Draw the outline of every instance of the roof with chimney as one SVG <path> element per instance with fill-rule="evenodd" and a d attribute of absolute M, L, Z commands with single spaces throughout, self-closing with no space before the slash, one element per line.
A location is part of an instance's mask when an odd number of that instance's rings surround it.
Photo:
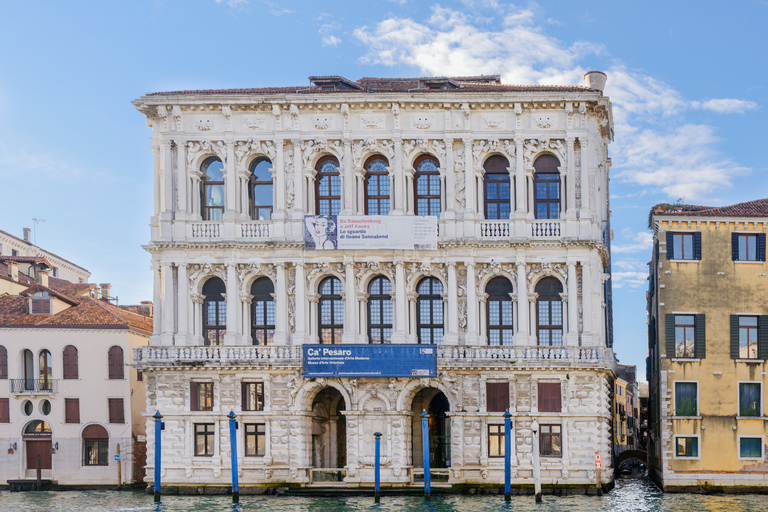
<path fill-rule="evenodd" d="M 651 212 L 655 215 L 714 217 L 768 217 L 768 198 L 765 198 L 721 207 L 694 205 L 686 205 L 682 204 L 674 205 L 660 205 Z"/>

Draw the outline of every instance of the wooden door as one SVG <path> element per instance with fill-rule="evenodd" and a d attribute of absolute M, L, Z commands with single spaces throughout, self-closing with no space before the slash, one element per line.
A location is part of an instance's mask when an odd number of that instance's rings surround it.
<path fill-rule="evenodd" d="M 36 457 L 38 453 L 40 454 L 41 464 L 41 470 L 48 470 L 52 469 L 52 459 L 51 454 L 52 444 L 51 440 L 27 440 L 26 443 L 27 465 L 28 470 L 36 470 Z"/>

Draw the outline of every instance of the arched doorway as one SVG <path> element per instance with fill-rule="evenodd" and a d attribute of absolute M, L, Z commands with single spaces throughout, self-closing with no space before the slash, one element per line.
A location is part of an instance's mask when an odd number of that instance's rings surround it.
<path fill-rule="evenodd" d="M 41 420 L 33 420 L 26 425 L 23 432 L 23 439 L 25 444 L 26 458 L 26 467 L 27 471 L 36 471 L 38 454 L 40 458 L 40 464 L 41 470 L 52 470 L 52 459 L 51 455 L 52 449 L 52 432 L 50 426 L 45 422 Z"/>
<path fill-rule="evenodd" d="M 429 435 L 430 469 L 444 469 L 450 467 L 451 455 L 451 441 L 450 418 L 447 414 L 450 410 L 448 399 L 441 391 L 435 388 L 424 388 L 419 391 L 413 399 L 412 410 L 414 414 L 412 426 L 412 464 L 414 468 L 423 468 L 422 431 L 422 412 L 426 411 L 429 416 Z"/>
<path fill-rule="evenodd" d="M 344 399 L 339 391 L 331 387 L 326 387 L 318 392 L 312 403 L 311 454 L 311 465 L 315 468 L 343 468 L 347 464 L 346 430 L 346 419 L 342 412 L 347 408 Z"/>

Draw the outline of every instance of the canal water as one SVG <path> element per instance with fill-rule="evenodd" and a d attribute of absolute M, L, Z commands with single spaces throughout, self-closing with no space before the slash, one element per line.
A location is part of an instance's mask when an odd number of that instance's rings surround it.
<path fill-rule="evenodd" d="M 640 478 L 618 480 L 614 490 L 600 498 L 593 496 L 544 496 L 541 504 L 535 504 L 532 496 L 513 496 L 511 503 L 504 503 L 502 495 L 466 496 L 435 496 L 431 502 L 424 502 L 423 498 L 382 496 L 380 505 L 374 505 L 372 497 L 311 498 L 269 496 L 241 496 L 240 504 L 233 504 L 230 496 L 164 496 L 161 504 L 154 504 L 152 495 L 136 492 L 97 491 L 20 493 L 0 492 L 0 511 L 69 512 L 81 511 L 108 512 L 226 512 L 266 511 L 273 512 L 508 512 L 581 512 L 610 511 L 635 512 L 731 512 L 768 510 L 768 503 L 765 496 L 754 495 L 738 496 L 725 495 L 710 496 L 686 494 L 663 494 L 652 483 Z"/>

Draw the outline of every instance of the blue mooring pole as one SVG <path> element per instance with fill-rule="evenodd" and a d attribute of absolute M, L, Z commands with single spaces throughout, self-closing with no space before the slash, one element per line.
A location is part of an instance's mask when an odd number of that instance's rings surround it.
<path fill-rule="evenodd" d="M 155 421 L 155 438 L 154 443 L 155 451 L 154 474 L 154 502 L 159 504 L 161 493 L 161 442 L 162 416 L 158 410 L 153 417 Z"/>
<path fill-rule="evenodd" d="M 430 465 L 429 440 L 429 434 L 428 415 L 426 411 L 424 410 L 421 415 L 422 421 L 422 440 L 423 456 L 424 478 L 424 484 L 425 500 L 431 500 L 431 488 Z"/>
<path fill-rule="evenodd" d="M 238 464 L 237 439 L 236 429 L 237 431 L 236 415 L 232 410 L 228 415 L 229 421 L 231 456 L 232 484 L 232 495 L 233 503 L 238 503 L 239 501 Z"/>
<path fill-rule="evenodd" d="M 510 469 L 511 461 L 511 415 L 509 411 L 506 411 L 504 415 L 505 421 L 505 434 L 504 443 L 505 465 L 505 470 L 504 474 L 505 482 L 505 487 L 504 491 L 505 495 L 505 501 L 511 501 L 511 467 Z"/>
<path fill-rule="evenodd" d="M 375 442 L 375 503 L 380 503 L 380 446 L 381 432 L 374 432 Z"/>

